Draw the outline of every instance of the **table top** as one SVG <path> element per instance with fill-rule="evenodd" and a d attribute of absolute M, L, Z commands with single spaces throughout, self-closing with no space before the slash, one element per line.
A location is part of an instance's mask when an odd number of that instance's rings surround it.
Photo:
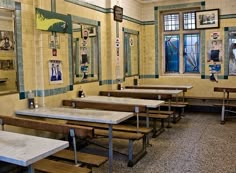
<path fill-rule="evenodd" d="M 192 88 L 192 86 L 190 85 L 138 85 L 133 87 L 138 87 L 136 88 L 141 87 L 139 88 L 144 87 L 149 88 L 164 89 L 186 89 L 187 90 Z"/>
<path fill-rule="evenodd" d="M 130 105 L 141 106 L 145 106 L 149 108 L 155 108 L 159 107 L 160 103 L 161 104 L 165 102 L 160 100 L 156 100 L 138 99 L 133 98 L 117 97 L 99 96 L 85 96 L 87 97 L 79 98 L 75 98 L 71 100 L 78 101 L 82 101 L 98 103 L 110 103 L 119 104 Z"/>
<path fill-rule="evenodd" d="M 133 116 L 134 116 L 133 113 L 129 112 L 123 112 L 109 111 L 82 109 L 62 108 L 54 108 L 40 107 L 42 108 L 33 109 L 19 110 L 15 111 L 16 114 L 32 116 L 36 117 L 40 117 L 58 119 L 70 120 L 79 121 L 93 122 L 111 124 L 118 124 L 123 121 L 124 121 Z"/>
<path fill-rule="evenodd" d="M 33 136 L 21 134 L 10 132 L 4 131 L 0 131 L 0 161 L 2 161 L 22 166 L 29 166 L 29 165 L 49 156 L 69 146 L 68 142 L 66 141 L 52 139 Z"/>
<path fill-rule="evenodd" d="M 118 92 L 131 93 L 140 93 L 155 94 L 167 94 L 176 95 L 182 93 L 182 90 L 169 90 L 153 89 L 125 89 L 121 90 L 110 90 L 106 92 L 116 92 L 120 93 Z"/>

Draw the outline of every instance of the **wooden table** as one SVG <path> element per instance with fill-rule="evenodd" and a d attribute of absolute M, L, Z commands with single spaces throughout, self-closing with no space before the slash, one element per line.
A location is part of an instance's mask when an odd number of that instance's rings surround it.
<path fill-rule="evenodd" d="M 114 124 L 118 124 L 123 121 L 124 121 L 133 116 L 133 113 L 127 112 L 104 111 L 98 110 L 79 109 L 63 108 L 48 108 L 45 107 L 41 108 L 35 109 L 17 110 L 15 113 L 19 115 L 26 115 L 36 117 L 49 118 L 58 119 L 69 120 L 80 121 L 91 122 L 104 123 L 109 125 L 109 173 L 113 172 L 112 171 L 113 152 L 112 133 L 112 125 Z"/>
<path fill-rule="evenodd" d="M 96 103 L 98 108 L 100 104 L 103 108 L 105 106 L 102 104 L 106 104 L 106 106 L 112 106 L 113 108 L 115 107 L 118 109 L 122 110 L 123 107 L 128 106 L 132 107 L 133 108 L 133 112 L 135 112 L 137 116 L 137 131 L 139 128 L 139 118 L 138 116 L 139 112 L 146 112 L 147 114 L 146 125 L 149 129 L 149 115 L 148 117 L 149 108 L 158 108 L 164 101 L 159 100 L 155 101 L 157 100 L 138 99 L 121 97 L 116 97 L 98 96 L 85 96 L 87 97 L 79 98 L 75 98 L 71 100 L 75 101 L 79 101 L 84 103 L 88 103 L 96 105 Z"/>
<path fill-rule="evenodd" d="M 214 92 L 223 92 L 222 104 L 221 107 L 222 105 L 221 118 L 221 124 L 224 124 L 225 122 L 225 113 L 226 111 L 234 113 L 236 113 L 236 111 L 234 111 L 226 109 L 226 107 L 236 107 L 236 104 L 229 104 L 229 93 L 236 93 L 236 88 L 230 87 L 214 87 Z"/>
<path fill-rule="evenodd" d="M 66 141 L 57 140 L 53 139 L 39 137 L 21 134 L 4 131 L 0 131 L 0 161 L 2 161 L 14 164 L 21 166 L 28 167 L 28 171 L 29 173 L 33 173 L 34 171 L 32 164 L 53 154 L 68 147 L 69 143 Z"/>
<path fill-rule="evenodd" d="M 186 91 L 192 89 L 192 86 L 190 85 L 134 85 L 132 86 L 126 86 L 125 88 L 129 89 L 133 88 L 134 89 L 163 89 L 167 90 L 165 89 L 170 90 L 182 90 L 183 92 L 183 103 L 185 99 L 185 92 L 188 92 Z"/>

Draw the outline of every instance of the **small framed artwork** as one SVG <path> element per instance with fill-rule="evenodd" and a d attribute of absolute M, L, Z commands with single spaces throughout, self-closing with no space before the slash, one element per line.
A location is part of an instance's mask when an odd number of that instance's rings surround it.
<path fill-rule="evenodd" d="M 202 29 L 219 28 L 219 9 L 210 9 L 212 10 L 208 10 L 196 11 L 195 20 L 196 18 L 196 29 Z"/>
<path fill-rule="evenodd" d="M 59 35 L 49 35 L 48 38 L 48 42 L 49 48 L 54 49 L 59 49 L 60 47 L 60 39 Z"/>
<path fill-rule="evenodd" d="M 88 28 L 89 32 L 89 37 L 95 37 L 96 35 L 96 27 L 90 27 Z"/>
<path fill-rule="evenodd" d="M 54 84 L 63 83 L 62 68 L 62 61 L 58 60 L 49 60 L 49 74 L 50 84 Z"/>
<path fill-rule="evenodd" d="M 0 34 L 0 50 L 6 50 L 4 51 L 14 50 L 14 46 L 13 33 L 12 31 L 2 31 L 1 29 Z"/>

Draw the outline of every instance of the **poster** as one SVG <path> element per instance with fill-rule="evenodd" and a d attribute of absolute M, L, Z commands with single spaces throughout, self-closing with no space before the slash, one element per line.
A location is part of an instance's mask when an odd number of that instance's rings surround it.
<path fill-rule="evenodd" d="M 62 66 L 62 62 L 59 60 L 49 60 L 49 76 L 50 84 L 54 84 L 63 83 L 63 79 Z"/>

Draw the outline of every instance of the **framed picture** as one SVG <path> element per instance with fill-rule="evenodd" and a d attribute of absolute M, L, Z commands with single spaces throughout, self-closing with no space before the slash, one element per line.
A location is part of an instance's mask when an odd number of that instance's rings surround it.
<path fill-rule="evenodd" d="M 14 46 L 13 33 L 12 31 L 2 31 L 1 29 L 0 34 L 0 50 L 8 51 L 10 50 L 14 50 Z"/>
<path fill-rule="evenodd" d="M 53 35 L 49 34 L 48 38 L 48 42 L 49 48 L 54 49 L 59 49 L 60 47 L 60 39 L 59 35 Z"/>
<path fill-rule="evenodd" d="M 62 61 L 58 60 L 49 60 L 49 74 L 50 84 L 54 84 L 63 83 L 62 68 Z"/>
<path fill-rule="evenodd" d="M 212 9 L 210 10 L 196 11 L 195 20 L 196 18 L 196 29 L 202 29 L 215 28 L 219 28 L 219 9 Z"/>
<path fill-rule="evenodd" d="M 89 37 L 95 37 L 96 35 L 96 27 L 90 27 L 88 28 L 89 32 Z"/>

